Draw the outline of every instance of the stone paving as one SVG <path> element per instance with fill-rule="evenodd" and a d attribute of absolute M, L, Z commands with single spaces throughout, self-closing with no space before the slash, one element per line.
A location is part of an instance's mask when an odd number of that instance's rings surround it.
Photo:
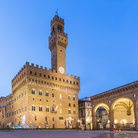
<path fill-rule="evenodd" d="M 40 130 L 42 131 L 36 130 L 38 131 L 34 130 L 25 131 L 23 130 L 19 130 L 15 131 L 0 131 L 0 138 L 138 138 L 138 132 L 134 131 L 126 131 L 120 132 L 104 131 L 71 131 L 55 130 Z"/>

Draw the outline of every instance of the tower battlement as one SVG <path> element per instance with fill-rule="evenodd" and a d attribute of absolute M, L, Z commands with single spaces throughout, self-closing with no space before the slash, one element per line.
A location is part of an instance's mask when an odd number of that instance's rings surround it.
<path fill-rule="evenodd" d="M 57 81 L 58 80 L 62 81 L 59 79 L 64 78 L 63 81 L 66 82 L 68 83 L 66 84 L 70 84 L 74 86 L 77 85 L 75 86 L 80 86 L 80 77 L 74 76 L 70 74 L 64 75 L 66 74 L 62 74 L 62 75 L 55 70 L 49 69 L 47 69 L 47 67 L 40 66 L 36 64 L 35 66 L 33 63 L 26 62 L 26 63 L 17 74 L 13 79 L 12 82 L 12 87 L 13 87 L 21 80 L 26 76 L 28 76 L 41 77 L 41 78 L 50 80 L 53 76 L 57 76 L 55 77 Z"/>
<path fill-rule="evenodd" d="M 51 20 L 51 25 L 52 27 L 53 23 L 57 21 L 63 24 L 64 24 L 64 19 L 60 18 L 58 15 L 54 15 L 56 16 Z"/>

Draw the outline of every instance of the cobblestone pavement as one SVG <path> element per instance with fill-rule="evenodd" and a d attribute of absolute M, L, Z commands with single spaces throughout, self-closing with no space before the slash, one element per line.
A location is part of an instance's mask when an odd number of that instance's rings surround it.
<path fill-rule="evenodd" d="M 51 130 L 45 130 L 47 131 L 40 130 L 42 131 L 37 130 L 36 132 L 36 130 L 30 131 L 32 130 L 27 131 L 21 130 L 22 131 L 17 130 L 19 131 L 0 131 L 0 138 L 138 138 L 138 132 L 134 132 L 133 130 L 133 132 L 129 131 L 118 132 L 102 131 L 69 131 L 55 130 L 57 131 Z"/>

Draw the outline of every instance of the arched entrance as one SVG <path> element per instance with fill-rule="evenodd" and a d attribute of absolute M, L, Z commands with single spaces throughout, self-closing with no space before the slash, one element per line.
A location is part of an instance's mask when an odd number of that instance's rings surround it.
<path fill-rule="evenodd" d="M 131 100 L 128 98 L 121 98 L 117 99 L 112 105 L 112 108 L 114 112 L 114 128 L 121 129 L 127 129 L 134 128 L 135 126 L 134 110 L 134 105 L 132 101 L 133 100 Z"/>
<path fill-rule="evenodd" d="M 109 113 L 109 109 L 108 105 L 104 104 L 105 103 L 101 103 L 97 105 L 96 105 L 93 111 L 93 116 L 94 114 L 93 119 L 93 125 L 94 129 L 109 129 L 110 127 Z"/>

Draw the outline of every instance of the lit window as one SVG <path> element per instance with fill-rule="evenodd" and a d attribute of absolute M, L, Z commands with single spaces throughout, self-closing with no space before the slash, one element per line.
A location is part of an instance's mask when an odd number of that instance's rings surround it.
<path fill-rule="evenodd" d="M 59 97 L 60 97 L 61 100 L 62 98 L 62 94 L 61 93 Z"/>
<path fill-rule="evenodd" d="M 39 91 L 39 95 L 42 95 L 42 91 Z"/>
<path fill-rule="evenodd" d="M 71 110 L 69 108 L 68 113 L 69 114 L 71 114 Z"/>
<path fill-rule="evenodd" d="M 33 94 L 35 94 L 35 90 L 33 88 L 32 93 Z"/>
<path fill-rule="evenodd" d="M 68 99 L 69 100 L 71 100 L 71 96 L 69 94 Z"/>
<path fill-rule="evenodd" d="M 49 107 L 46 107 L 46 112 L 49 112 Z"/>

